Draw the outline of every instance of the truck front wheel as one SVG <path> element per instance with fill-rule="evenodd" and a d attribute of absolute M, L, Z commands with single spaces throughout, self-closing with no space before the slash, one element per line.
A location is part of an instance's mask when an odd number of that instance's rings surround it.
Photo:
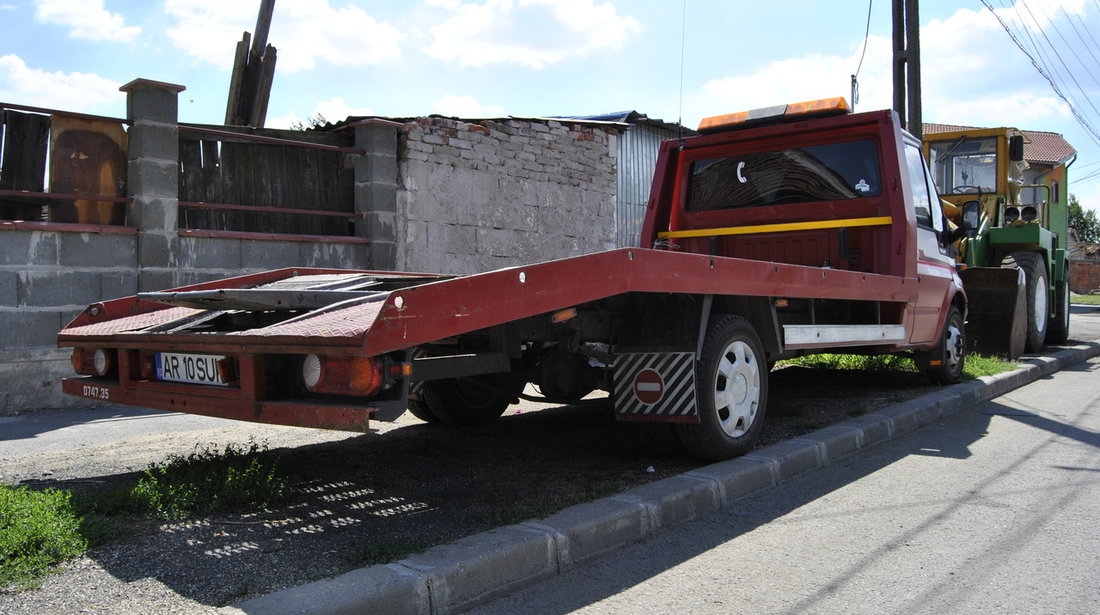
<path fill-rule="evenodd" d="M 953 384 L 960 381 L 964 366 L 966 349 L 964 321 L 960 311 L 956 306 L 951 306 L 948 312 L 939 344 L 933 349 L 918 356 L 918 364 L 923 365 L 923 371 L 930 381 L 937 384 Z"/>
<path fill-rule="evenodd" d="M 677 430 L 681 440 L 688 452 L 697 457 L 716 461 L 744 454 L 750 450 L 763 424 L 767 401 L 767 364 L 760 340 L 750 323 L 740 316 L 729 315 L 715 318 L 708 328 L 704 341 L 702 355 L 696 367 L 697 401 L 700 424 L 677 424 Z"/>

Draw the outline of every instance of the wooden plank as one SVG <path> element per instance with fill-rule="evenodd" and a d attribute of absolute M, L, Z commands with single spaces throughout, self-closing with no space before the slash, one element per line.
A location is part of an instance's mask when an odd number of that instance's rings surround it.
<path fill-rule="evenodd" d="M 237 43 L 235 52 L 227 103 L 225 121 L 225 125 L 236 125 L 238 121 L 235 121 L 239 111 L 239 101 L 249 50 L 251 34 L 246 31 L 243 35 L 242 40 Z"/>
<path fill-rule="evenodd" d="M 45 187 L 45 174 L 50 118 L 44 115 L 23 113 L 6 109 L 0 111 L 0 122 L 3 126 L 2 142 L 3 162 L 0 168 L 0 189 L 43 192 Z M 43 202 L 5 198 L 0 200 L 0 219 L 36 221 L 42 218 Z"/>
<path fill-rule="evenodd" d="M 125 219 L 125 207 L 112 202 L 95 199 L 94 195 L 124 196 L 127 177 L 127 134 L 120 123 L 111 121 L 55 116 L 51 119 L 50 144 L 50 191 L 69 194 L 88 195 L 87 199 L 62 201 L 50 205 L 50 220 L 54 222 L 113 225 L 123 224 Z"/>

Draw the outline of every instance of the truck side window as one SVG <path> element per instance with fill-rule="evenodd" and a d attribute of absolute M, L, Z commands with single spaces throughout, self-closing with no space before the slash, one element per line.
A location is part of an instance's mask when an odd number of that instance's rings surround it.
<path fill-rule="evenodd" d="M 932 197 L 929 193 L 929 183 L 926 178 L 926 173 L 921 152 L 917 146 L 906 144 L 905 152 L 914 208 L 918 225 L 929 228 L 933 228 Z"/>
<path fill-rule="evenodd" d="M 750 152 L 728 157 L 693 161 L 691 168 L 691 176 L 686 209 L 692 212 L 767 206 L 783 204 L 842 200 L 878 196 L 881 192 L 878 149 L 873 139 L 759 152 Z"/>

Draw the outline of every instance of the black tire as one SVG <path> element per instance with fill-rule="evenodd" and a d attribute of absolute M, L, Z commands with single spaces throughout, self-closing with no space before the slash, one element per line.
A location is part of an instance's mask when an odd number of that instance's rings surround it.
<path fill-rule="evenodd" d="M 1014 252 L 1003 258 L 1002 267 L 1018 268 L 1024 270 L 1026 282 L 1027 331 L 1024 351 L 1030 353 L 1041 352 L 1046 337 L 1049 318 L 1049 287 L 1045 261 L 1038 252 Z"/>
<path fill-rule="evenodd" d="M 507 374 L 492 374 L 492 375 L 445 379 L 424 382 L 419 401 L 426 406 L 426 414 L 442 424 L 457 426 L 488 424 L 498 419 L 515 397 L 511 377 Z M 414 410 L 410 406 L 410 410 L 418 417 L 417 411 L 423 411 L 424 407 Z"/>
<path fill-rule="evenodd" d="M 410 393 L 416 395 L 416 399 L 411 397 L 408 401 L 408 408 L 409 412 L 419 419 L 430 424 L 437 424 L 441 422 L 424 399 L 424 388 L 423 384 L 417 384 Z"/>
<path fill-rule="evenodd" d="M 701 359 L 697 363 L 696 372 L 697 405 L 701 422 L 697 424 L 677 424 L 677 431 L 686 450 L 695 457 L 713 461 L 721 460 L 744 454 L 750 450 L 762 427 L 767 405 L 768 376 L 767 363 L 759 337 L 749 322 L 740 316 L 727 315 L 715 318 L 708 328 L 704 341 Z"/>
<path fill-rule="evenodd" d="M 965 325 L 962 315 L 958 308 L 952 305 L 949 309 L 939 344 L 922 358 L 925 376 L 934 384 L 953 384 L 959 382 L 963 372 L 966 352 Z"/>
<path fill-rule="evenodd" d="M 1067 281 L 1055 282 L 1055 315 L 1051 318 L 1047 331 L 1046 340 L 1047 344 L 1063 344 L 1068 340 L 1070 327 L 1070 294 Z M 1068 280 L 1068 271 L 1066 276 Z"/>

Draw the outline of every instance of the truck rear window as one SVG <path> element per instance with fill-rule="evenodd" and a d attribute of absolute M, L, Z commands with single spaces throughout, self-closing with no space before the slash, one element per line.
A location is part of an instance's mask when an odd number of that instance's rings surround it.
<path fill-rule="evenodd" d="M 872 139 L 770 151 L 745 153 L 727 157 L 693 161 L 686 207 L 688 211 L 702 211 L 860 198 L 878 195 L 881 191 L 878 148 Z"/>

